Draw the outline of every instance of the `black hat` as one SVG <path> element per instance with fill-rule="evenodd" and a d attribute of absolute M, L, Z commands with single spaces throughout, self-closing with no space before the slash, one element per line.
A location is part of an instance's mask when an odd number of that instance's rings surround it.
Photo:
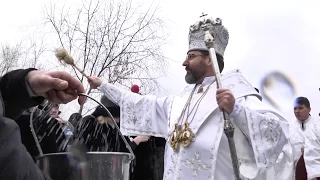
<path fill-rule="evenodd" d="M 111 107 L 118 107 L 118 105 L 117 105 L 110 100 L 109 100 L 104 94 L 101 98 L 100 102 L 106 107 L 108 108 Z"/>
<path fill-rule="evenodd" d="M 107 98 L 104 94 L 101 98 L 100 102 L 107 108 L 112 115 L 112 116 L 116 117 L 120 117 L 120 107 Z M 92 114 L 94 117 L 103 116 L 108 117 L 109 115 L 105 109 L 101 106 L 99 105 Z"/>

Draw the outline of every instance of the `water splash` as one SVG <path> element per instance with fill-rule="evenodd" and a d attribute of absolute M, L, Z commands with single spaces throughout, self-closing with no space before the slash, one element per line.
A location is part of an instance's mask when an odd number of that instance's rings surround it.
<path fill-rule="evenodd" d="M 40 113 L 33 119 L 33 123 L 35 126 L 37 138 L 41 144 L 41 146 L 46 146 L 46 137 L 51 136 L 55 138 L 50 137 L 50 141 L 54 139 L 58 150 L 50 150 L 50 153 L 55 152 L 64 152 L 69 151 L 68 149 L 72 144 L 75 140 L 79 144 L 84 146 L 87 150 L 92 151 L 115 152 L 120 151 L 120 135 L 114 127 L 111 127 L 105 124 L 98 123 L 95 117 L 88 115 L 84 117 L 79 114 L 81 118 L 79 119 L 72 119 L 70 115 L 69 121 L 63 121 L 63 123 L 59 123 L 58 121 L 51 117 L 49 111 L 52 104 L 48 103 L 40 109 L 41 113 Z M 77 157 L 75 155 L 75 158 L 71 158 L 73 162 L 76 162 Z M 70 156 L 73 157 L 74 155 Z"/>

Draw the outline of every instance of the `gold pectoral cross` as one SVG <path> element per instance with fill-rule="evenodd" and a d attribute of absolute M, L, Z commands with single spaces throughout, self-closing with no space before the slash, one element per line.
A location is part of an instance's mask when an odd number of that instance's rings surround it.
<path fill-rule="evenodd" d="M 179 146 L 180 141 L 181 133 L 182 130 L 181 125 L 175 124 L 175 127 L 173 132 L 171 133 L 169 142 L 171 147 L 172 147 L 174 151 L 177 151 Z"/>
<path fill-rule="evenodd" d="M 187 147 L 189 146 L 194 139 L 195 135 L 194 134 L 190 128 L 188 123 L 186 122 L 184 125 L 184 129 L 182 131 L 181 138 L 180 136 L 182 146 L 186 148 Z"/>

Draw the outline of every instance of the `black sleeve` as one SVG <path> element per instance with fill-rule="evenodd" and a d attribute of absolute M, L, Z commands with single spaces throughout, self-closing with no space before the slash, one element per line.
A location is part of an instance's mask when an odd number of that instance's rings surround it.
<path fill-rule="evenodd" d="M 15 121 L 4 117 L 0 117 L 0 180 L 12 180 L 20 179 L 27 180 L 49 180 L 50 178 L 44 175 L 35 163 L 30 155 L 26 150 L 24 146 L 21 141 L 20 132 L 19 128 Z"/>
<path fill-rule="evenodd" d="M 125 152 L 130 153 L 121 137 L 120 136 L 119 134 L 120 146 L 119 152 Z M 133 141 L 132 141 L 126 136 L 124 136 L 130 147 L 133 151 L 135 150 L 138 145 Z"/>
<path fill-rule="evenodd" d="M 0 83 L 0 90 L 2 95 L 4 106 L 5 117 L 9 118 L 14 119 L 25 110 L 41 103 L 44 99 L 43 97 L 30 97 L 30 96 L 27 89 L 26 81 L 26 77 L 29 72 L 36 69 L 31 68 L 29 69 L 22 70 L 22 69 L 12 71 L 6 74 L 1 78 Z"/>
<path fill-rule="evenodd" d="M 45 180 L 49 179 L 44 175 L 34 162 L 32 158 L 24 146 L 21 141 L 20 129 L 16 122 L 11 119 L 14 118 L 20 114 L 24 110 L 33 106 L 34 106 L 43 101 L 43 98 L 38 97 L 34 98 L 31 98 L 28 92 L 26 85 L 26 80 L 25 80 L 27 73 L 35 69 L 29 69 L 27 70 L 18 70 L 10 72 L 3 76 L 0 80 L 0 89 L 1 93 L 0 100 L 1 105 L 0 114 L 0 179 L 7 180 L 14 180 L 18 179 L 29 180 Z"/>
<path fill-rule="evenodd" d="M 137 144 L 133 141 L 129 141 L 129 144 L 132 150 L 135 150 L 137 146 Z"/>

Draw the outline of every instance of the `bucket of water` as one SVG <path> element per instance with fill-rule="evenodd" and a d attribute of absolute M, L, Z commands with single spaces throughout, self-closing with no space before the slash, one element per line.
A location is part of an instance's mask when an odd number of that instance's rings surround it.
<path fill-rule="evenodd" d="M 87 152 L 86 154 L 85 161 L 80 158 L 75 156 L 70 153 L 60 153 L 44 154 L 38 161 L 38 165 L 43 172 L 49 176 L 54 180 L 129 180 L 130 167 L 130 163 L 132 159 L 132 155 L 128 153 L 110 152 Z"/>

